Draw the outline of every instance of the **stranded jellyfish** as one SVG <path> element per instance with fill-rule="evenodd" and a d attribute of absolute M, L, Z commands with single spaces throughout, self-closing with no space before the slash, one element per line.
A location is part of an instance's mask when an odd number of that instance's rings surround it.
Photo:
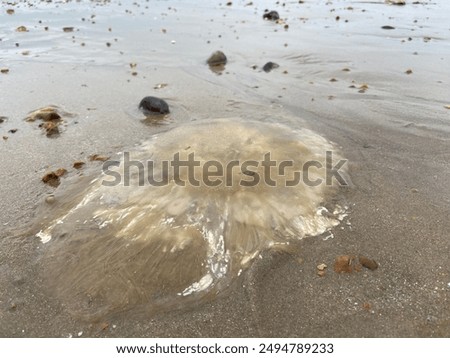
<path fill-rule="evenodd" d="M 224 290 L 232 280 L 243 272 L 261 251 L 305 237 L 321 234 L 339 223 L 340 207 L 328 205 L 342 178 L 332 177 L 327 172 L 340 158 L 333 145 L 322 137 L 306 129 L 295 130 L 279 124 L 256 122 L 236 118 L 191 122 L 155 135 L 135 150 L 118 154 L 116 160 L 105 162 L 101 173 L 86 173 L 81 177 L 70 180 L 56 190 L 54 203 L 43 203 L 43 213 L 38 220 L 37 236 L 43 241 L 43 273 L 50 288 L 72 312 L 91 317 L 138 307 L 152 311 L 214 296 Z"/>

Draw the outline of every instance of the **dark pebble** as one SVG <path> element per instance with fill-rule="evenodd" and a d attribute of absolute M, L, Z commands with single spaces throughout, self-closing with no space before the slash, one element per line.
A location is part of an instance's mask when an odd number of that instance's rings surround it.
<path fill-rule="evenodd" d="M 267 63 L 263 66 L 263 70 L 266 72 L 269 72 L 274 69 L 279 67 L 279 65 L 273 62 L 269 62 Z"/>
<path fill-rule="evenodd" d="M 207 63 L 208 65 L 213 66 L 225 65 L 227 62 L 227 58 L 225 54 L 221 51 L 216 51 L 208 58 Z"/>
<path fill-rule="evenodd" d="M 385 30 L 392 30 L 396 28 L 394 27 L 389 25 L 385 25 L 385 26 L 380 27 Z"/>
<path fill-rule="evenodd" d="M 156 97 L 151 96 L 147 96 L 141 100 L 140 105 L 139 103 L 139 108 L 143 110 L 144 114 L 166 114 L 170 113 L 168 104 L 163 100 Z"/>
<path fill-rule="evenodd" d="M 278 12 L 274 11 L 270 11 L 263 14 L 263 19 L 269 20 L 272 21 L 276 21 L 280 19 Z"/>

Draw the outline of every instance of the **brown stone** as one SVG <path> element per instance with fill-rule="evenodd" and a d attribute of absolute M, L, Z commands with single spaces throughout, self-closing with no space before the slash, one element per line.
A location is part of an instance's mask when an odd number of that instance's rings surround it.
<path fill-rule="evenodd" d="M 225 65 L 227 62 L 227 58 L 225 54 L 221 51 L 216 51 L 208 58 L 207 63 L 210 66 L 216 66 Z"/>
<path fill-rule="evenodd" d="M 378 268 L 378 264 L 375 260 L 368 258 L 364 256 L 359 256 L 359 262 L 362 266 L 371 270 L 375 270 Z"/>
<path fill-rule="evenodd" d="M 89 158 L 90 161 L 103 161 L 103 162 L 109 159 L 109 157 L 105 156 L 97 155 L 99 154 L 93 154 L 95 155 L 91 155 Z"/>
<path fill-rule="evenodd" d="M 58 176 L 55 172 L 48 172 L 50 173 L 46 173 L 42 178 L 42 181 L 47 184 L 53 187 L 55 187 L 59 186 L 60 182 L 60 180 Z"/>
<path fill-rule="evenodd" d="M 82 168 L 85 164 L 85 162 L 81 161 L 75 161 L 73 164 L 73 168 L 78 169 Z"/>
<path fill-rule="evenodd" d="M 59 177 L 64 176 L 67 172 L 67 170 L 63 168 L 60 168 L 56 170 L 55 173 L 57 177 Z"/>

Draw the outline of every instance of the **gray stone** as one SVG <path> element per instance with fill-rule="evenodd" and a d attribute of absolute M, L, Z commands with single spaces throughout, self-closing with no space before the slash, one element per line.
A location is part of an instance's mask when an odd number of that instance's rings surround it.
<path fill-rule="evenodd" d="M 263 66 L 263 70 L 266 72 L 269 72 L 274 69 L 279 67 L 279 65 L 273 62 L 268 62 Z"/>
<path fill-rule="evenodd" d="M 142 109 L 143 113 L 147 115 L 150 114 L 166 114 L 170 113 L 168 104 L 162 99 L 156 97 L 150 96 L 146 96 L 148 97 L 143 98 L 139 104 L 139 108 Z"/>

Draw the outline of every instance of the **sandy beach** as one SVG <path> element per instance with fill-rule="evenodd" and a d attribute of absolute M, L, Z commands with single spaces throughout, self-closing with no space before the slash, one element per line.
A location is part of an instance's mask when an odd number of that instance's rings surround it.
<path fill-rule="evenodd" d="M 20 1 L 14 6 L 0 3 L 0 152 L 0 337 L 446 337 L 450 337 L 450 192 L 448 182 L 450 171 L 450 30 L 448 22 L 450 3 L 443 0 L 406 1 L 404 7 L 381 1 L 205 1 L 108 1 Z M 84 173 L 101 173 L 101 162 L 88 160 L 92 154 L 114 158 L 118 152 L 134 149 L 154 135 L 190 122 L 236 117 L 255 122 L 279 123 L 295 130 L 306 128 L 329 140 L 347 160 L 351 186 L 341 189 L 331 200 L 348 207 L 347 215 L 338 225 L 317 236 L 290 241 L 289 250 L 265 250 L 226 289 L 215 295 L 147 315 L 132 307 L 91 319 L 72 313 L 65 301 L 50 291 L 44 282 L 53 276 L 42 262 L 46 247 L 36 235 L 37 215 L 42 212 L 45 199 Z M 51 105 L 59 107 L 65 113 L 57 136 L 47 137 L 38 123 L 24 120 L 31 111 Z M 158 126 L 145 120 L 137 105 L 144 96 L 164 98 L 172 112 Z M 365 256 L 378 262 L 378 269 L 359 268 L 351 273 L 338 273 L 333 269 L 337 256 Z M 42 182 L 43 175 L 62 167 L 68 170 L 58 190 Z M 223 51 L 229 60 L 221 72 L 212 71 L 205 61 L 216 50 Z M 280 22 L 262 19 L 266 9 L 279 12 Z M 267 73 L 262 68 L 269 60 L 280 66 Z M 83 169 L 72 168 L 75 161 L 85 161 Z M 323 274 L 317 274 L 320 263 L 328 265 Z"/>

